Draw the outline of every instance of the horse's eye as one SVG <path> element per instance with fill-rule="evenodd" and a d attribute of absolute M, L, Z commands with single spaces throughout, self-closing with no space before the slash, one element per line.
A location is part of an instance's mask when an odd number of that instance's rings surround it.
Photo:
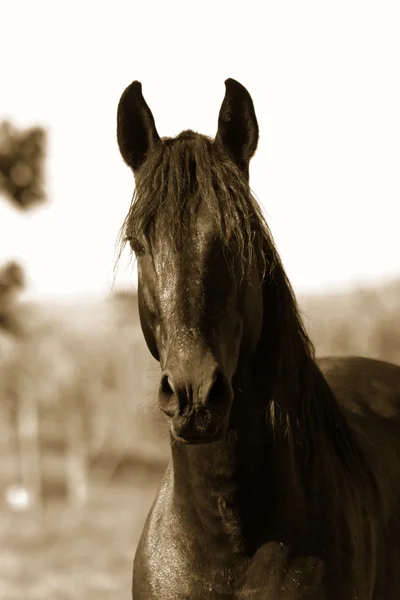
<path fill-rule="evenodd" d="M 145 254 L 145 248 L 144 244 L 135 238 L 127 238 L 127 242 L 128 241 L 133 252 L 138 256 Z"/>

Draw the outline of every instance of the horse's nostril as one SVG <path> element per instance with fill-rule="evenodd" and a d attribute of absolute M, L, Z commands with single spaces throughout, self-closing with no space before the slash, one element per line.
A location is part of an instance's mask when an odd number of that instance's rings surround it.
<path fill-rule="evenodd" d="M 164 373 L 161 378 L 159 390 L 159 399 L 160 407 L 167 416 L 171 418 L 179 411 L 179 402 L 176 394 L 176 390 L 173 382 L 171 377 L 166 373 Z"/>
<path fill-rule="evenodd" d="M 209 391 L 207 399 L 207 404 L 213 405 L 224 404 L 230 396 L 230 387 L 226 377 L 219 370 L 215 375 L 214 381 Z"/>
<path fill-rule="evenodd" d="M 174 394 L 175 392 L 173 384 L 168 374 L 163 374 L 161 379 L 160 388 L 162 393 L 166 396 L 170 396 Z"/>

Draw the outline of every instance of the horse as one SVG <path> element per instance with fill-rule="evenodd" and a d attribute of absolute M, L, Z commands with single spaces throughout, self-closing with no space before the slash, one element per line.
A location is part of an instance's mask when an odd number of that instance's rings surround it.
<path fill-rule="evenodd" d="M 249 185 L 249 163 L 257 148 L 259 129 L 252 99 L 246 88 L 233 79 L 227 79 L 215 139 L 187 129 L 175 137 L 160 138 L 152 113 L 143 96 L 141 83 L 135 80 L 123 91 L 117 110 L 117 140 L 122 157 L 134 173 L 135 187 L 132 202 L 120 232 L 122 245 L 128 241 L 137 260 L 138 278 L 137 298 L 142 331 L 150 353 L 160 363 L 159 406 L 168 422 L 171 454 L 168 467 L 145 524 L 133 562 L 132 600 L 393 600 L 400 595 L 400 366 L 357 356 L 316 358 L 314 348 L 303 324 L 296 299 L 266 221 Z"/>

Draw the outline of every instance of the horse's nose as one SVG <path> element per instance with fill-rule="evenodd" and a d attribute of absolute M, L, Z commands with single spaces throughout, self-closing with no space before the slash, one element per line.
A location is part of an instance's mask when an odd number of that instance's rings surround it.
<path fill-rule="evenodd" d="M 231 404 L 233 394 L 231 385 L 221 369 L 216 364 L 209 368 L 205 368 L 200 364 L 192 364 L 191 368 L 180 366 L 174 369 L 168 368 L 163 372 L 160 383 L 159 396 L 160 407 L 171 420 L 171 429 L 173 434 L 182 438 L 211 436 L 219 429 Z"/>
<path fill-rule="evenodd" d="M 216 404 L 221 400 L 225 390 L 224 376 L 217 367 L 211 374 L 205 374 L 195 378 L 182 378 L 168 371 L 164 372 L 161 378 L 160 391 L 161 408 L 164 409 L 167 415 L 172 417 L 177 408 L 181 413 L 186 407 L 198 409 L 209 407 L 212 404 Z M 170 407 L 173 397 L 175 401 Z"/>

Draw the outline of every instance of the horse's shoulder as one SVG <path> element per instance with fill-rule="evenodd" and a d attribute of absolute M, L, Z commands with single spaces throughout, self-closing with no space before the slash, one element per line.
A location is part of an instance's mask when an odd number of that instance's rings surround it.
<path fill-rule="evenodd" d="M 366 416 L 372 413 L 382 418 L 397 420 L 400 424 L 400 366 L 383 361 L 360 357 L 325 357 L 317 360 L 317 364 L 326 379 L 340 406 L 351 413 Z"/>

